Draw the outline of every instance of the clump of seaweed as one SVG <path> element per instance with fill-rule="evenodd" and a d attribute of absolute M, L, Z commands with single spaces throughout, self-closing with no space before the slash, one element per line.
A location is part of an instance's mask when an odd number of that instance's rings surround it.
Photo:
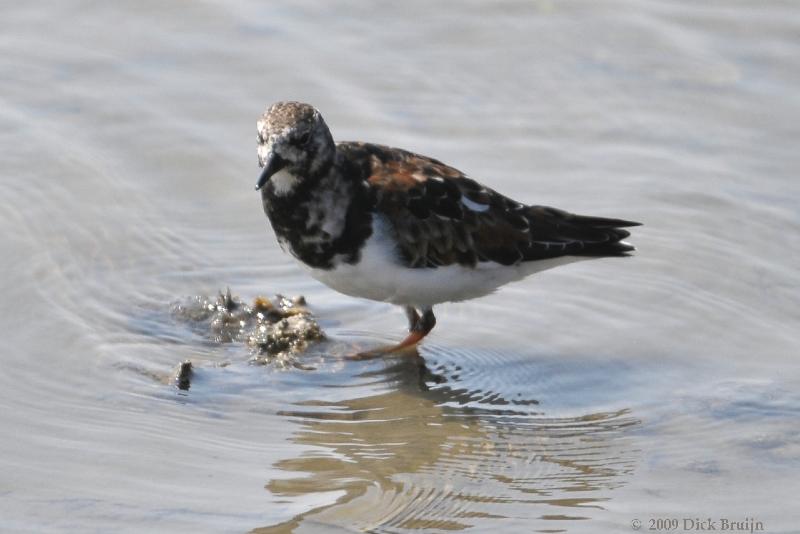
<path fill-rule="evenodd" d="M 225 293 L 220 292 L 216 297 L 200 296 L 190 297 L 174 303 L 171 308 L 172 317 L 189 324 L 192 329 L 215 343 L 242 342 L 250 348 L 252 363 L 265 364 L 275 361 L 287 361 L 306 350 L 311 343 L 324 339 L 324 334 L 302 296 L 290 299 L 277 294 L 272 300 L 259 295 L 251 305 L 232 295 L 229 288 Z"/>

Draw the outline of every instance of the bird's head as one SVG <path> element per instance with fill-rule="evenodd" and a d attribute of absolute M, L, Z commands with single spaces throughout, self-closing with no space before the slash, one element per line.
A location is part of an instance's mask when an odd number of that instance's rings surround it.
<path fill-rule="evenodd" d="M 298 185 L 305 180 L 310 180 L 325 173 L 333 161 L 335 153 L 335 145 L 329 130 L 320 113 L 312 105 L 296 102 L 278 102 L 269 107 L 257 122 L 258 136 L 258 154 L 259 164 L 263 169 L 256 186 L 257 191 L 271 181 L 276 195 L 287 195 Z"/>

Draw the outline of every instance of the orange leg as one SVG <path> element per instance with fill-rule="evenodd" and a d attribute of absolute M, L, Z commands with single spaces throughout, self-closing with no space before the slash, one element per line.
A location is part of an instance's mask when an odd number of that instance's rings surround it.
<path fill-rule="evenodd" d="M 423 309 L 421 317 L 416 309 L 410 306 L 406 308 L 406 313 L 409 320 L 409 333 L 407 337 L 398 344 L 385 350 L 385 352 L 396 352 L 417 344 L 432 330 L 436 323 L 435 317 L 430 307 Z"/>
<path fill-rule="evenodd" d="M 389 353 L 401 351 L 407 348 L 415 345 L 421 341 L 426 335 L 426 333 L 419 331 L 411 331 L 401 342 L 397 344 L 384 349 L 383 348 L 383 352 Z"/>
<path fill-rule="evenodd" d="M 409 306 L 405 309 L 409 322 L 409 333 L 406 338 L 396 345 L 388 347 L 365 352 L 354 355 L 349 359 L 370 359 L 384 354 L 402 351 L 417 344 L 432 330 L 436 323 L 435 317 L 430 307 L 424 308 L 421 316 L 414 307 Z"/>

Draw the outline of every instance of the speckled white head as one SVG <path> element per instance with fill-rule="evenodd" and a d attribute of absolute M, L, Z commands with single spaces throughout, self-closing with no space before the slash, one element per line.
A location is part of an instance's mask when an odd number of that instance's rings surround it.
<path fill-rule="evenodd" d="M 320 113 L 312 106 L 298 102 L 278 102 L 269 107 L 257 122 L 259 165 L 264 169 L 256 188 L 259 189 L 269 184 L 268 190 L 275 195 L 284 196 L 291 194 L 301 182 L 315 179 L 326 173 L 333 160 L 335 147 L 331 134 Z"/>

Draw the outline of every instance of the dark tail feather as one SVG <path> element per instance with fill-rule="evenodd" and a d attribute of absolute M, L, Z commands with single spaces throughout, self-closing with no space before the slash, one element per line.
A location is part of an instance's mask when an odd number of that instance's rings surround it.
<path fill-rule="evenodd" d="M 631 235 L 629 231 L 613 226 L 610 223 L 620 222 L 628 226 L 635 226 L 641 224 L 628 221 L 618 221 L 610 219 L 599 219 L 609 226 L 593 226 L 593 228 L 606 235 L 604 240 L 590 241 L 585 241 L 583 250 L 574 253 L 575 255 L 596 257 L 609 256 L 629 256 L 629 253 L 636 250 L 634 246 L 621 240 Z"/>
<path fill-rule="evenodd" d="M 595 257 L 618 256 L 624 257 L 631 255 L 628 253 L 635 251 L 636 249 L 633 245 L 623 242 L 611 242 L 613 243 L 595 244 L 587 246 L 585 250 L 574 254 L 574 255 Z"/>
<path fill-rule="evenodd" d="M 627 220 L 607 218 L 599 217 L 574 215 L 570 222 L 577 224 L 600 229 L 633 227 L 642 225 L 642 223 Z M 630 233 L 626 233 L 621 239 L 628 236 Z"/>
<path fill-rule="evenodd" d="M 596 257 L 611 256 L 626 256 L 636 248 L 622 240 L 630 236 L 630 232 L 623 228 L 638 226 L 642 223 L 620 219 L 578 215 L 546 206 L 530 206 L 527 213 L 530 228 L 531 250 L 522 258 L 527 261 L 569 255 Z"/>

